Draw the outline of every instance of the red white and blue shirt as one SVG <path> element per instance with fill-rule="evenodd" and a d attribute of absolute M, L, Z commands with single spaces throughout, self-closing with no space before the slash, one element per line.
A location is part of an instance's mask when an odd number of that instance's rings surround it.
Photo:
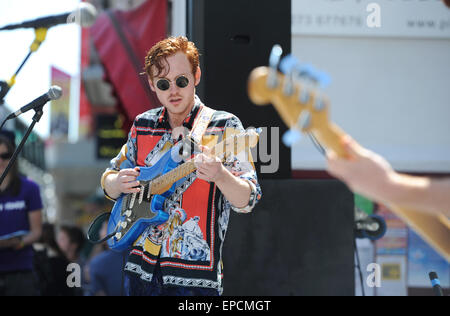
<path fill-rule="evenodd" d="M 238 160 L 239 156 L 228 158 L 224 164 L 226 168 L 236 176 L 247 181 L 251 187 L 250 203 L 244 208 L 234 207 L 224 196 L 214 183 L 198 179 L 195 172 L 189 174 L 184 182 L 165 202 L 164 209 L 170 216 L 167 222 L 158 226 L 150 226 L 141 235 L 133 245 L 125 270 L 139 275 L 142 280 L 151 282 L 155 265 L 159 260 L 164 284 L 178 286 L 187 286 L 217 289 L 221 294 L 222 288 L 222 250 L 231 210 L 241 213 L 249 213 L 261 198 L 261 192 L 253 162 Z M 166 109 L 161 107 L 146 112 L 137 116 L 130 131 L 128 140 L 117 157 L 111 160 L 111 165 L 104 174 L 103 178 L 108 174 L 124 168 L 133 168 L 137 166 L 151 166 L 176 143 L 173 139 Z M 228 132 L 245 132 L 242 124 L 236 116 L 224 111 L 215 111 L 203 135 L 202 143 L 210 146 L 226 138 Z M 196 95 L 194 106 L 182 126 L 191 131 L 204 105 Z"/>

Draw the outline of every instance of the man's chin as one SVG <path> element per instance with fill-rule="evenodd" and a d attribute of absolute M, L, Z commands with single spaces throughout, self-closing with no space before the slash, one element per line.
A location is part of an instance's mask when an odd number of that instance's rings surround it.
<path fill-rule="evenodd" d="M 181 114 L 186 111 L 187 106 L 179 104 L 170 104 L 167 106 L 166 107 L 170 113 L 177 114 Z"/>

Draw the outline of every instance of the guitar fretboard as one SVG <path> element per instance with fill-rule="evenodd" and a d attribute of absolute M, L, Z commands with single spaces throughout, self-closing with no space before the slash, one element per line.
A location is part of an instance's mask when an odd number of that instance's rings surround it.
<path fill-rule="evenodd" d="M 182 178 L 195 171 L 196 167 L 194 162 L 192 159 L 175 168 L 163 175 L 156 178 L 152 181 L 151 188 L 151 194 L 161 194 L 168 190 L 174 183 Z"/>

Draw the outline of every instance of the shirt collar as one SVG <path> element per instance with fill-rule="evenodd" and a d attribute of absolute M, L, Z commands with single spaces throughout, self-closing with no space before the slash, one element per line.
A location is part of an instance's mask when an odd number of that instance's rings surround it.
<path fill-rule="evenodd" d="M 190 112 L 186 117 L 183 122 L 183 126 L 190 130 L 192 129 L 195 120 L 199 111 L 203 106 L 203 104 L 199 97 L 195 94 L 194 105 Z M 170 127 L 168 114 L 167 110 L 164 106 L 159 117 L 158 122 L 168 129 L 172 129 Z"/>

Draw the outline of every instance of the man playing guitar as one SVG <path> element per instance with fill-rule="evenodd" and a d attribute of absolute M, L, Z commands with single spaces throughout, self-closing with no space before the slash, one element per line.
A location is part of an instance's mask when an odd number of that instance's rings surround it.
<path fill-rule="evenodd" d="M 241 161 L 236 157 L 228 157 L 225 163 L 213 155 L 209 155 L 208 147 L 202 146 L 212 140 L 216 142 L 226 138 L 228 131 L 244 132 L 242 124 L 236 116 L 224 111 L 214 111 L 206 107 L 195 94 L 195 87 L 200 83 L 201 73 L 199 65 L 199 55 L 196 46 L 184 37 L 171 37 L 159 42 L 151 48 L 145 59 L 145 69 L 151 89 L 155 92 L 163 107 L 152 109 L 137 116 L 130 131 L 127 143 L 102 176 L 101 183 L 107 197 L 114 200 L 122 194 L 139 192 L 139 167 L 151 166 L 165 153 L 182 139 L 182 131 L 187 131 L 199 139 L 199 148 L 203 151 L 194 157 L 197 170 L 186 177 L 182 185 L 165 202 L 164 209 L 170 216 L 167 222 L 158 226 L 149 226 L 133 245 L 125 268 L 127 275 L 126 285 L 129 295 L 216 295 L 222 293 L 222 248 L 227 228 L 230 210 L 243 213 L 250 212 L 261 197 L 261 191 L 253 164 L 249 161 Z M 204 128 L 196 128 L 203 124 Z"/>

